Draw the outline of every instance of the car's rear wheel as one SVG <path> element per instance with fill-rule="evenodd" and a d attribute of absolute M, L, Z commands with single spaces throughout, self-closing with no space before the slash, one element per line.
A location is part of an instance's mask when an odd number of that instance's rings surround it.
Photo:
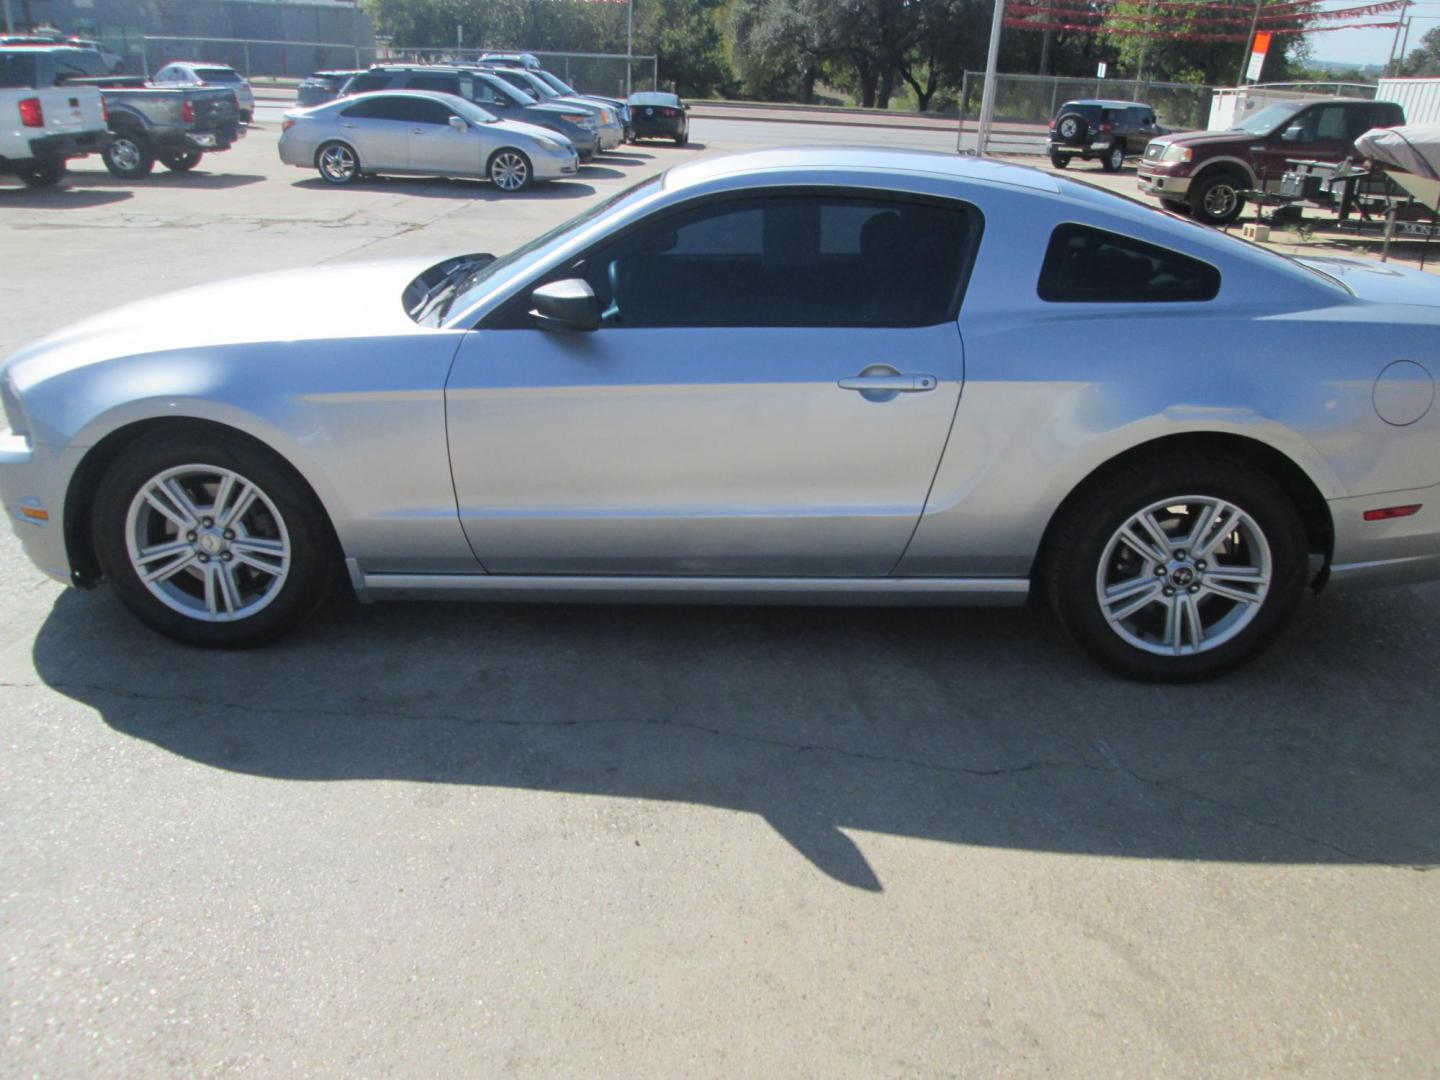
<path fill-rule="evenodd" d="M 1218 454 L 1204 461 L 1189 455 L 1149 459 L 1111 474 L 1079 497 L 1058 526 L 1046 563 L 1050 598 L 1064 626 L 1093 659 L 1118 674 L 1149 681 L 1182 682 L 1211 678 L 1253 659 L 1274 640 L 1290 617 L 1303 590 L 1307 560 L 1305 530 L 1290 500 L 1275 482 L 1240 459 Z"/>
<path fill-rule="evenodd" d="M 529 158 L 520 151 L 512 148 L 501 148 L 492 156 L 487 167 L 487 174 L 492 183 L 500 190 L 509 193 L 521 192 L 532 183 L 533 172 Z"/>
<path fill-rule="evenodd" d="M 203 152 L 189 151 L 190 152 L 174 153 L 162 155 L 159 159 L 161 163 L 167 170 L 175 172 L 189 172 L 199 164 L 203 156 Z"/>
<path fill-rule="evenodd" d="M 189 430 L 165 432 L 140 440 L 112 465 L 102 483 L 93 521 L 95 550 L 101 567 L 119 599 L 146 625 L 184 644 L 212 647 L 247 647 L 267 642 L 291 630 L 322 602 L 334 574 L 333 547 L 324 517 L 312 494 L 285 464 L 262 447 L 242 438 Z"/>
<path fill-rule="evenodd" d="M 1238 219 L 1244 206 L 1243 181 L 1233 174 L 1221 173 L 1206 176 L 1192 186 L 1190 193 L 1190 204 L 1193 216 L 1202 222 L 1217 227 L 1230 224 Z"/>
<path fill-rule="evenodd" d="M 152 172 L 155 162 L 155 156 L 148 140 L 143 135 L 133 132 L 119 132 L 114 135 L 102 155 L 105 166 L 112 174 L 123 179 L 139 179 L 147 176 Z"/>
<path fill-rule="evenodd" d="M 51 187 L 59 184 L 66 173 L 66 163 L 63 159 L 47 161 L 17 169 L 17 176 L 26 186 L 34 188 Z"/>
<path fill-rule="evenodd" d="M 1102 160 L 1102 169 L 1107 172 L 1118 172 L 1123 166 L 1125 159 L 1125 148 L 1123 143 L 1114 143 L 1106 152 Z"/>
<path fill-rule="evenodd" d="M 688 141 L 688 134 L 683 133 L 675 136 L 674 141 L 677 146 L 684 146 Z"/>
<path fill-rule="evenodd" d="M 1052 164 L 1055 168 L 1062 169 L 1067 167 L 1071 159 L 1071 155 L 1057 152 L 1053 150 L 1050 153 L 1050 159 Z"/>
<path fill-rule="evenodd" d="M 1162 198 L 1160 201 L 1162 207 L 1170 212 L 1184 216 L 1189 216 L 1191 211 L 1188 203 L 1176 200 Z"/>
<path fill-rule="evenodd" d="M 316 166 L 321 178 L 333 185 L 342 186 L 358 182 L 362 175 L 360 160 L 355 150 L 347 144 L 339 141 L 324 143 L 316 152 Z"/>

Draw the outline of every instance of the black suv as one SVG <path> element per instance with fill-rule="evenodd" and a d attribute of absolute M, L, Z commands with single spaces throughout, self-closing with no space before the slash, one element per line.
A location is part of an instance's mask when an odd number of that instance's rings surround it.
<path fill-rule="evenodd" d="M 1117 172 L 1127 158 L 1139 157 L 1151 139 L 1169 132 L 1157 124 L 1155 110 L 1147 104 L 1130 101 L 1086 99 L 1067 102 L 1059 107 L 1050 123 L 1050 159 L 1055 168 L 1064 168 L 1076 157 L 1086 160 L 1099 159 L 1105 172 Z"/>

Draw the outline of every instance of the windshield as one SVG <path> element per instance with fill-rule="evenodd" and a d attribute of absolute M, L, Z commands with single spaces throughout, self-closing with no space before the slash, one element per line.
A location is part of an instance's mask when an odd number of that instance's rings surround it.
<path fill-rule="evenodd" d="M 452 95 L 453 100 L 445 102 L 446 107 L 473 123 L 482 123 L 489 124 L 499 122 L 497 117 L 475 103 Z"/>
<path fill-rule="evenodd" d="M 492 76 L 483 80 L 519 105 L 525 106 L 534 105 L 538 103 L 536 98 L 512 85 L 504 79 L 497 76 Z"/>
<path fill-rule="evenodd" d="M 1233 131 L 1242 131 L 1255 135 L 1266 135 L 1275 130 L 1305 107 L 1305 103 L 1282 103 L 1267 107 L 1231 129 Z"/>
<path fill-rule="evenodd" d="M 576 95 L 577 92 L 571 87 L 549 72 L 540 71 L 535 73 L 537 77 L 541 79 L 556 91 L 557 94 L 564 95 Z"/>
<path fill-rule="evenodd" d="M 441 310 L 437 311 L 434 324 L 442 323 L 450 311 L 462 312 L 485 294 L 487 282 L 498 273 L 512 269 L 522 271 L 537 258 L 540 252 L 565 234 L 578 229 L 608 213 L 647 196 L 661 184 L 663 174 L 656 174 L 598 203 L 566 222 L 479 269 L 460 284 L 450 302 Z"/>

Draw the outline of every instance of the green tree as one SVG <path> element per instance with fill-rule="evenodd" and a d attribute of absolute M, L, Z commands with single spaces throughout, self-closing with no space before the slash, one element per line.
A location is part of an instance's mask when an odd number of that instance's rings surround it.
<path fill-rule="evenodd" d="M 1440 75 L 1440 27 L 1435 27 L 1426 32 L 1421 39 L 1419 47 L 1411 51 L 1400 65 L 1400 74 L 1407 76 L 1433 76 Z"/>

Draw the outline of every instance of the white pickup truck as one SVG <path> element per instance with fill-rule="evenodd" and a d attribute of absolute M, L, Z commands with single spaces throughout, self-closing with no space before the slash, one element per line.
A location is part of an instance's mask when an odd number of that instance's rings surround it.
<path fill-rule="evenodd" d="M 100 91 L 92 86 L 49 86 L 51 80 L 39 78 L 38 65 L 43 62 L 41 50 L 18 47 L 0 50 L 0 175 L 14 175 L 31 187 L 53 186 L 63 178 L 68 160 L 104 150 L 111 140 Z"/>

